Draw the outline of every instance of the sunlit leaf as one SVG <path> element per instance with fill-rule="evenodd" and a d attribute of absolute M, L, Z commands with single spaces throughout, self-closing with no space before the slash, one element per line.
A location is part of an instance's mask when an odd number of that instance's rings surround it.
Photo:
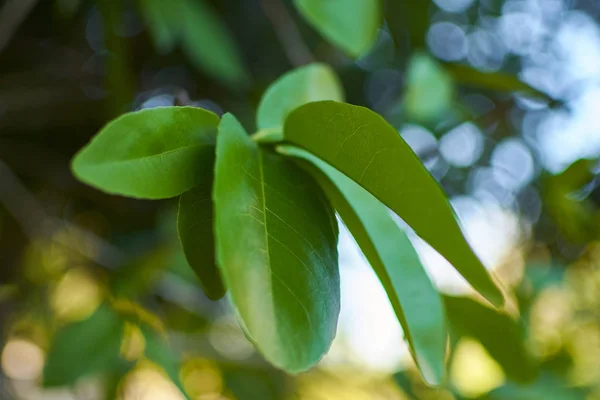
<path fill-rule="evenodd" d="M 290 372 L 306 370 L 318 362 L 328 349 L 335 334 L 340 304 L 339 272 L 337 265 L 337 227 L 333 210 L 317 184 L 301 169 L 281 156 L 267 152 L 252 141 L 234 117 L 228 114 L 222 120 L 217 138 L 217 154 L 213 197 L 214 201 L 218 264 L 242 325 L 256 346 L 271 363 Z"/>
<path fill-rule="evenodd" d="M 517 381 L 526 382 L 535 378 L 536 370 L 525 346 L 524 337 L 518 323 L 508 315 L 485 306 L 470 298 L 445 296 L 444 301 L 448 320 L 453 333 L 459 337 L 467 336 L 479 341 L 488 352 L 500 365 L 507 376 Z"/>
<path fill-rule="evenodd" d="M 296 7 L 306 20 L 328 40 L 353 57 L 358 57 L 366 51 L 375 43 L 381 22 L 381 2 L 377 0 L 295 0 Z"/>
<path fill-rule="evenodd" d="M 407 73 L 407 86 L 404 105 L 407 114 L 410 118 L 418 121 L 427 122 L 434 120 L 440 117 L 451 108 L 454 96 L 454 88 L 452 80 L 445 70 L 430 56 L 425 53 L 420 52 L 414 54 L 409 63 Z"/>
<path fill-rule="evenodd" d="M 335 208 L 354 237 L 384 286 L 419 367 L 427 381 L 432 384 L 441 384 L 444 374 L 447 335 L 441 298 L 429 279 L 408 237 L 391 217 L 386 207 L 359 185 L 335 169 L 304 150 L 290 146 L 281 146 L 278 150 L 284 154 L 306 160 L 313 165 L 305 165 L 324 190 Z"/>
<path fill-rule="evenodd" d="M 54 336 L 50 345 L 44 370 L 44 387 L 72 385 L 79 378 L 95 373 L 110 371 L 117 368 L 124 362 L 119 355 L 124 326 L 124 322 L 115 311 L 104 303 L 87 319 L 69 324 L 60 329 Z"/>
<path fill-rule="evenodd" d="M 225 290 L 215 262 L 215 245 L 213 229 L 213 210 L 212 197 L 213 171 L 208 169 L 204 181 L 197 186 L 180 197 L 178 217 L 178 233 L 187 261 L 197 275 L 206 295 L 213 300 L 219 299 L 225 295 Z"/>
<path fill-rule="evenodd" d="M 286 121 L 284 132 L 285 139 L 308 150 L 333 166 L 362 186 L 389 207 L 414 229 L 416 233 L 430 244 L 458 270 L 472 286 L 495 304 L 503 304 L 502 294 L 466 241 L 455 218 L 454 213 L 443 191 L 395 129 L 380 116 L 366 108 L 328 101 L 307 104 L 292 112 Z"/>
<path fill-rule="evenodd" d="M 281 132 L 286 117 L 294 109 L 306 103 L 322 100 L 328 100 L 343 101 L 343 93 L 340 83 L 331 68 L 324 64 L 317 63 L 295 69 L 283 75 L 268 88 L 262 98 L 257 111 L 257 121 L 258 129 L 267 132 L 274 130 Z"/>
<path fill-rule="evenodd" d="M 123 115 L 108 124 L 75 156 L 72 165 L 73 172 L 81 181 L 109 193 L 141 198 L 155 199 L 172 197 L 187 191 L 202 180 L 207 169 L 212 169 L 212 162 L 214 151 L 214 136 L 219 120 L 215 114 L 200 108 L 184 107 L 166 107 L 139 111 Z"/>

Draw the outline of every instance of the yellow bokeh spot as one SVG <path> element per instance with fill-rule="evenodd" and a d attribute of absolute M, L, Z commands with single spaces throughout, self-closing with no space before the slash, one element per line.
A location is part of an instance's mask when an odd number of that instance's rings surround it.
<path fill-rule="evenodd" d="M 34 380 L 40 378 L 44 364 L 44 353 L 41 348 L 34 343 L 23 339 L 10 339 L 2 350 L 1 363 L 4 374 L 10 378 L 17 380 Z"/>
<path fill-rule="evenodd" d="M 127 375 L 121 384 L 118 391 L 118 400 L 185 400 L 183 395 L 176 386 L 172 383 L 161 369 L 149 362 L 141 362 L 134 370 Z"/>
<path fill-rule="evenodd" d="M 459 342 L 456 348 L 453 362 L 451 367 L 450 378 L 453 384 L 462 395 L 469 397 L 476 397 L 484 394 L 500 386 L 504 381 L 505 377 L 501 368 L 489 355 L 482 345 L 475 341 L 468 339 L 464 339 Z"/>
<path fill-rule="evenodd" d="M 207 360 L 196 358 L 189 360 L 182 366 L 181 377 L 183 385 L 189 395 L 193 398 L 220 398 L 220 394 L 223 390 L 223 380 L 220 371 L 214 364 Z"/>
<path fill-rule="evenodd" d="M 68 321 L 71 321 L 84 319 L 93 313 L 100 304 L 102 300 L 103 294 L 99 285 L 92 275 L 83 268 L 78 268 L 71 270 L 65 274 L 56 286 L 53 291 L 50 298 L 51 305 L 58 318 Z"/>
<path fill-rule="evenodd" d="M 120 353 L 123 358 L 129 361 L 134 361 L 140 358 L 144 353 L 146 345 L 144 336 L 140 329 L 136 324 L 129 322 L 125 322 L 124 335 L 121 344 Z"/>

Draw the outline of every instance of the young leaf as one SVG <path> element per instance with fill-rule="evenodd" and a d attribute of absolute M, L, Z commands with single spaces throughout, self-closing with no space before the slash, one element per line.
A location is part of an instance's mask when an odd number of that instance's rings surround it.
<path fill-rule="evenodd" d="M 269 130 L 274 129 L 282 131 L 285 119 L 291 111 L 304 104 L 315 101 L 326 100 L 343 101 L 343 92 L 337 77 L 330 67 L 324 64 L 316 63 L 295 69 L 283 75 L 268 88 L 262 98 L 257 111 L 257 124 L 259 130 Z"/>
<path fill-rule="evenodd" d="M 469 298 L 461 297 L 443 296 L 448 320 L 453 333 L 459 337 L 467 336 L 479 341 L 499 364 L 510 379 L 522 382 L 531 381 L 535 376 L 536 370 L 526 349 L 519 325 L 508 315 L 497 311 Z"/>
<path fill-rule="evenodd" d="M 445 325 L 443 305 L 441 298 L 429 279 L 416 252 L 407 236 L 393 220 L 385 206 L 360 186 L 332 167 L 306 151 L 292 146 L 280 146 L 278 149 L 281 153 L 307 161 L 312 164 L 303 164 L 320 184 L 344 222 L 351 232 L 382 283 L 403 329 L 417 363 L 426 381 L 432 384 L 441 384 L 444 374 L 447 334 Z"/>
<path fill-rule="evenodd" d="M 103 303 L 88 319 L 69 324 L 58 331 L 54 337 L 50 346 L 44 370 L 44 386 L 49 387 L 70 385 L 83 376 L 98 372 L 106 372 L 118 367 L 124 360 L 120 359 L 120 349 L 124 326 L 124 322 L 115 311 Z"/>
<path fill-rule="evenodd" d="M 503 304 L 502 294 L 466 241 L 455 218 L 453 211 L 441 188 L 395 129 L 388 124 L 382 117 L 366 108 L 328 101 L 306 104 L 288 115 L 284 129 L 285 139 L 310 151 L 361 185 L 391 209 L 413 228 L 418 235 L 428 242 L 458 270 L 472 286 L 495 304 Z"/>
<path fill-rule="evenodd" d="M 213 229 L 213 217 L 212 188 L 213 180 L 212 170 L 207 173 L 204 181 L 197 186 L 180 197 L 177 222 L 179 236 L 185 256 L 189 264 L 196 273 L 207 297 L 216 301 L 224 296 L 226 291 L 223 284 L 215 262 L 215 249 Z"/>
<path fill-rule="evenodd" d="M 139 111 L 126 114 L 112 121 L 97 134 L 74 158 L 71 168 L 78 179 L 105 192 L 132 197 L 154 199 L 174 197 L 190 189 L 202 180 L 207 169 L 211 171 L 214 151 L 214 135 L 220 119 L 214 114 L 201 108 L 185 107 L 166 107 Z"/>
<path fill-rule="evenodd" d="M 340 303 L 339 273 L 337 263 L 337 226 L 333 210 L 316 182 L 301 169 L 281 156 L 263 150 L 249 138 L 243 128 L 232 115 L 227 114 L 223 118 L 219 128 L 213 198 L 214 202 L 218 265 L 244 328 L 256 346 L 271 363 L 290 372 L 303 371 L 316 364 L 328 349 L 335 335 Z"/>
<path fill-rule="evenodd" d="M 377 0 L 295 0 L 296 7 L 306 20 L 328 40 L 351 56 L 356 58 L 368 50 L 376 41 L 382 18 L 381 2 Z"/>

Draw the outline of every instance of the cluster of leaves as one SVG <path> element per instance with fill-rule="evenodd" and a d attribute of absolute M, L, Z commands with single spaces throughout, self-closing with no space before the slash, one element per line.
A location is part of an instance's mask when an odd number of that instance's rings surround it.
<path fill-rule="evenodd" d="M 123 115 L 106 126 L 73 160 L 73 171 L 80 180 L 109 193 L 138 198 L 159 199 L 179 196 L 178 232 L 186 258 L 199 277 L 207 295 L 216 300 L 228 291 L 244 332 L 266 359 L 286 371 L 297 372 L 311 368 L 327 351 L 335 334 L 340 303 L 336 211 L 350 230 L 388 293 L 418 366 L 428 383 L 439 384 L 444 376 L 447 335 L 443 300 L 428 278 L 405 232 L 393 221 L 387 206 L 453 265 L 471 285 L 495 305 L 503 304 L 502 294 L 466 242 L 443 191 L 402 138 L 383 118 L 368 109 L 344 103 L 335 74 L 326 65 L 312 64 L 292 71 L 277 80 L 264 94 L 257 113 L 258 132 L 250 137 L 233 115 L 227 114 L 221 118 L 201 108 L 171 107 L 144 110 Z"/>

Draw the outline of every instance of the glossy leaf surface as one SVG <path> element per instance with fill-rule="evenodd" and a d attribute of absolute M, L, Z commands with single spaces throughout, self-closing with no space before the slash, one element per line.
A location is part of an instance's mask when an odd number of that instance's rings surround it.
<path fill-rule="evenodd" d="M 353 57 L 358 57 L 370 48 L 376 40 L 381 22 L 381 2 L 377 0 L 295 0 L 296 7 L 306 20 L 329 41 Z"/>
<path fill-rule="evenodd" d="M 155 199 L 177 196 L 202 181 L 207 169 L 211 170 L 214 151 L 214 136 L 219 120 L 215 114 L 200 108 L 184 107 L 167 107 L 139 111 L 123 115 L 106 125 L 75 157 L 72 164 L 73 172 L 81 181 L 109 193 L 133 197 Z"/>
<path fill-rule="evenodd" d="M 297 109 L 287 118 L 284 130 L 285 139 L 310 151 L 361 185 L 396 213 L 456 268 L 472 286 L 495 304 L 503 304 L 502 294 L 466 241 L 455 218 L 453 210 L 441 188 L 395 129 L 380 116 L 366 108 L 328 101 L 307 104 Z"/>
<path fill-rule="evenodd" d="M 259 130 L 267 130 L 274 129 L 282 131 L 285 119 L 294 109 L 304 104 L 315 101 L 326 100 L 343 101 L 343 92 L 337 77 L 331 68 L 324 64 L 317 63 L 295 69 L 285 74 L 277 80 L 267 89 L 262 98 L 257 111 L 257 124 Z"/>
<path fill-rule="evenodd" d="M 120 359 L 120 349 L 124 326 L 124 322 L 116 312 L 107 305 L 103 304 L 87 319 L 68 324 L 59 330 L 54 337 L 49 349 L 44 370 L 44 387 L 72 385 L 79 378 L 95 373 L 109 371 L 125 361 Z"/>
<path fill-rule="evenodd" d="M 203 182 L 180 197 L 178 213 L 178 232 L 185 256 L 189 264 L 196 273 L 207 296 L 215 301 L 225 295 L 225 289 L 215 262 L 215 245 L 213 229 L 213 224 L 212 183 L 213 183 L 212 170 L 207 172 Z"/>
<path fill-rule="evenodd" d="M 425 379 L 432 384 L 440 384 L 444 375 L 447 334 L 442 300 L 422 266 L 421 262 L 408 237 L 391 217 L 388 210 L 382 203 L 353 181 L 326 163 L 304 150 L 290 146 L 281 146 L 278 150 L 284 154 L 300 158 L 313 164 L 306 166 L 325 191 L 333 205 L 352 234 L 382 283 L 403 329 L 417 363 Z"/>
<path fill-rule="evenodd" d="M 340 304 L 339 273 L 337 263 L 337 226 L 333 210 L 316 182 L 301 169 L 281 156 L 265 151 L 252 141 L 234 117 L 228 114 L 224 116 L 219 129 L 213 198 L 214 202 L 218 265 L 237 311 L 242 326 L 256 346 L 271 363 L 290 372 L 306 370 L 318 362 L 328 349 L 335 334 Z"/>

